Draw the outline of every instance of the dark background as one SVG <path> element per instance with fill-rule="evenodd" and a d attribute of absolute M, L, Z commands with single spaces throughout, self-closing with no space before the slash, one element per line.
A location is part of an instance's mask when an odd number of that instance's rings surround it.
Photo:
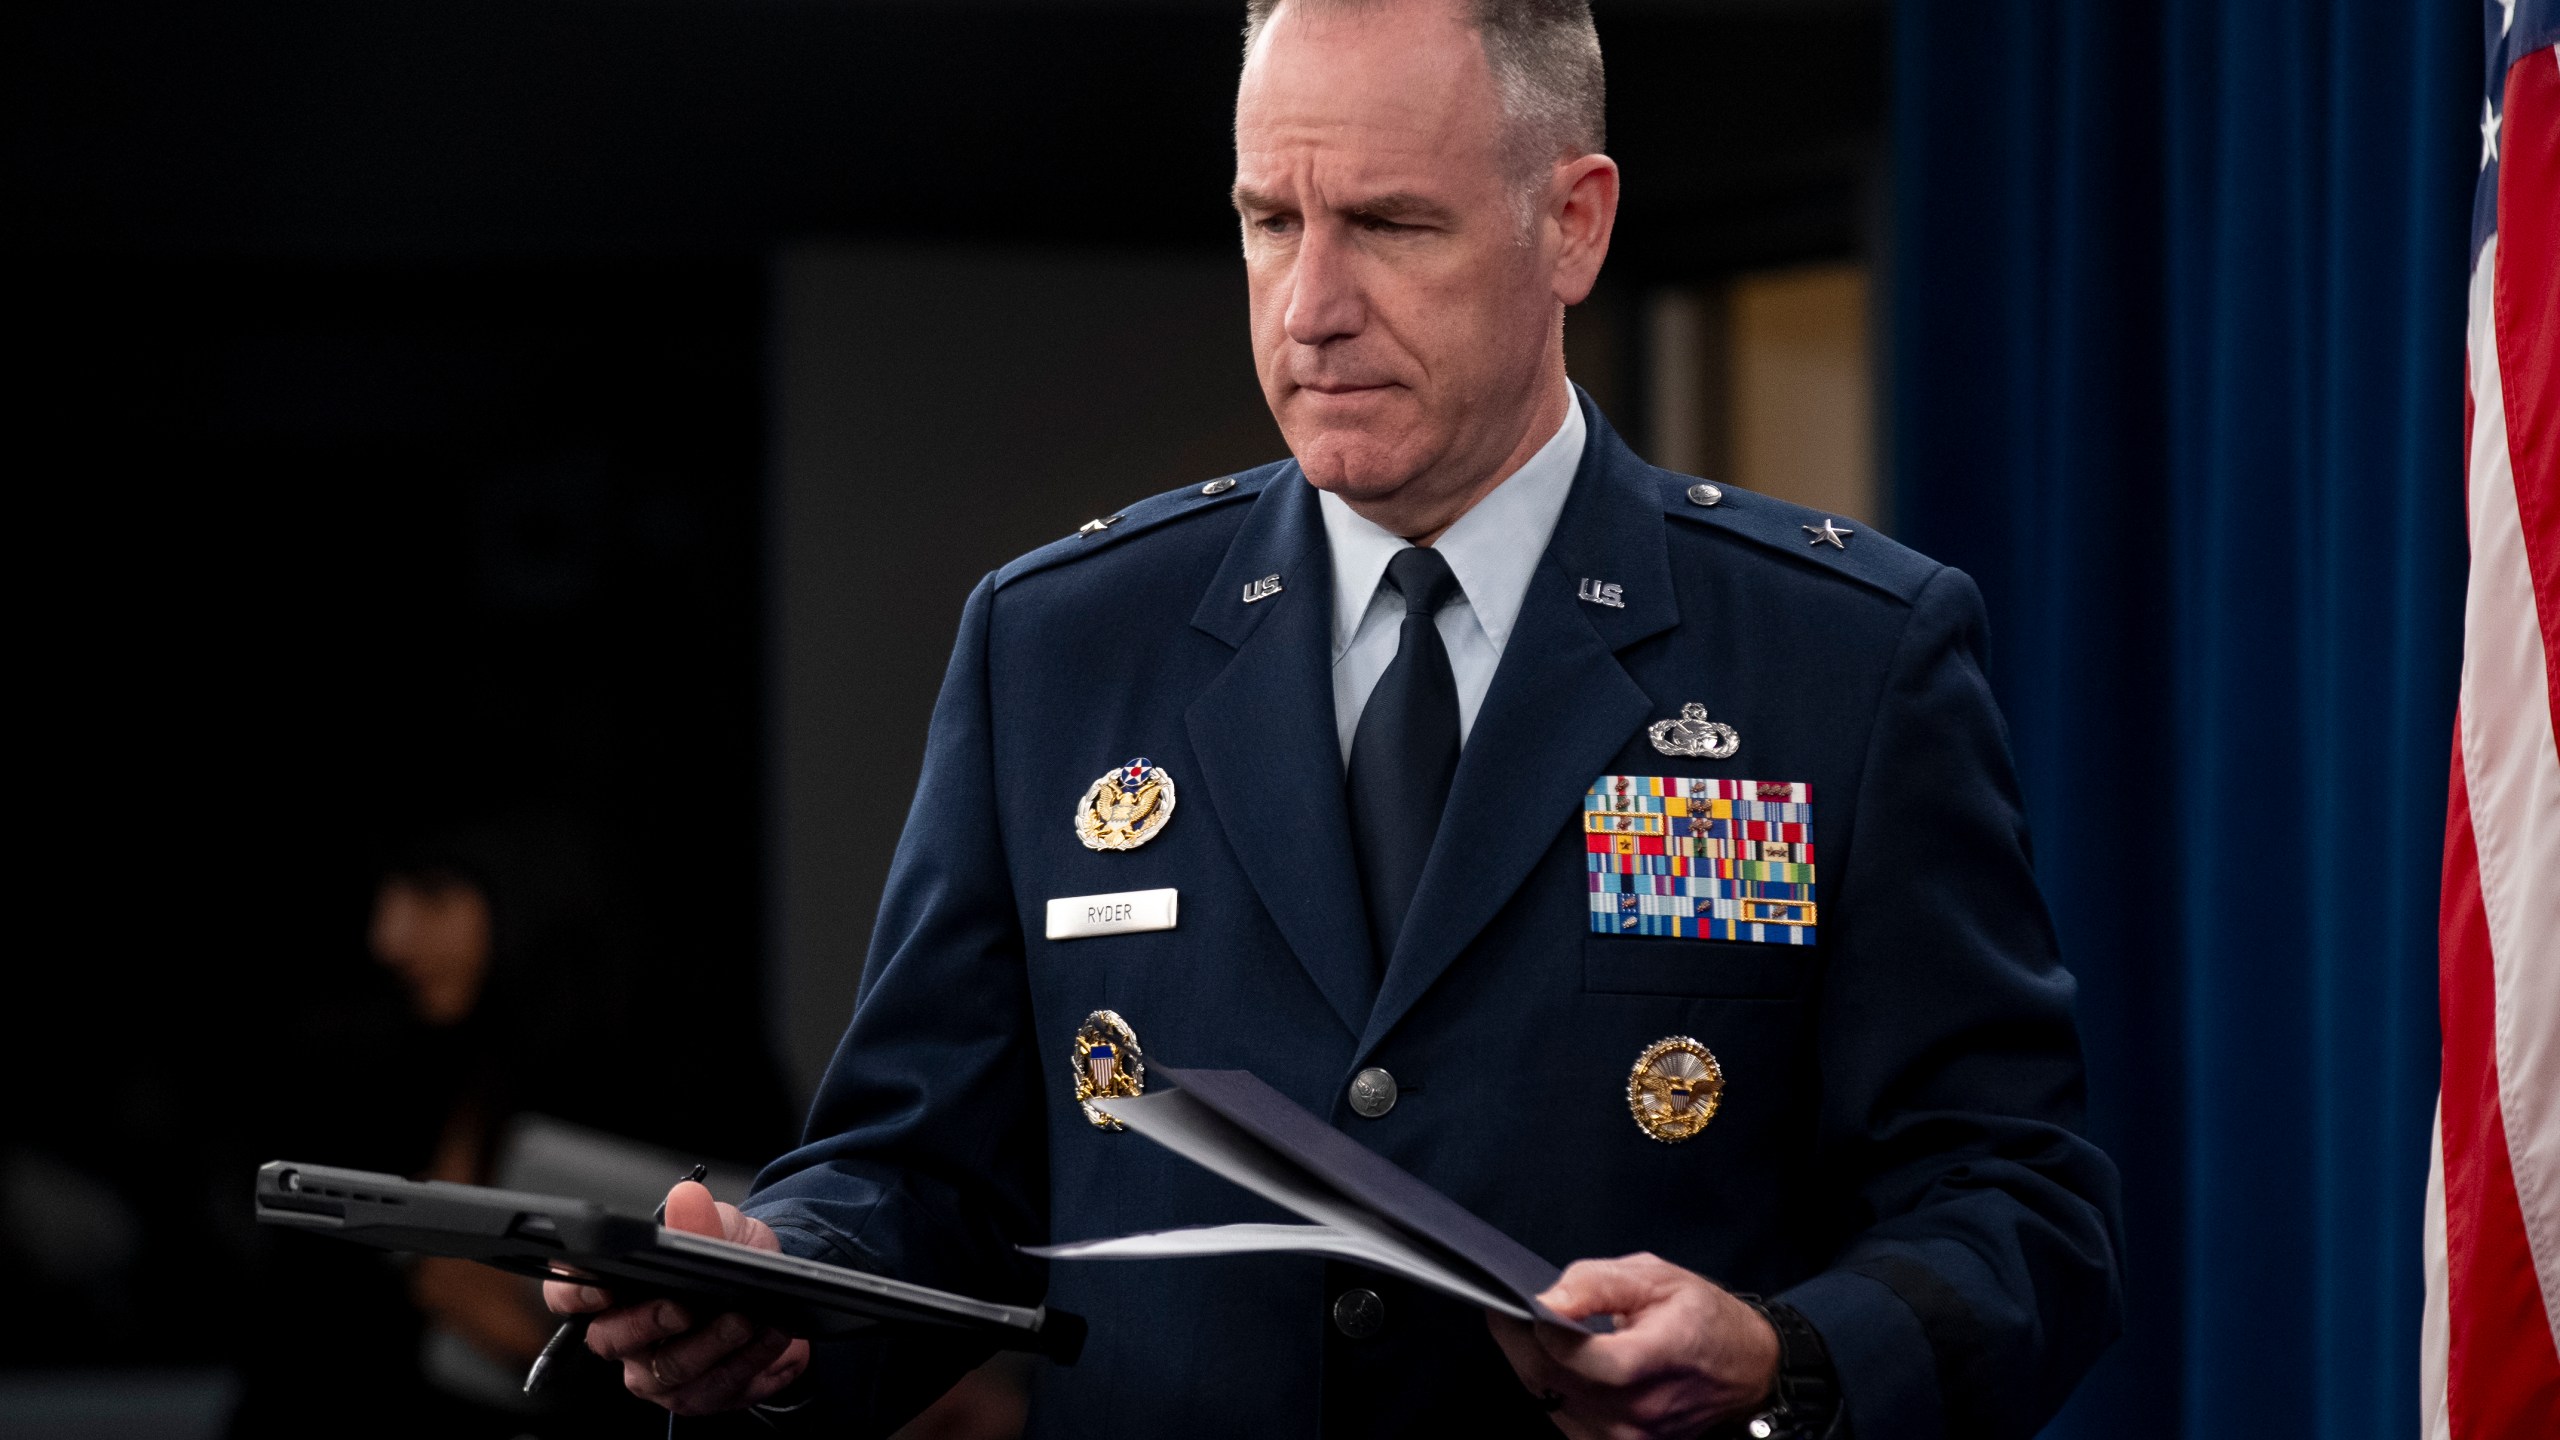
<path fill-rule="evenodd" d="M 38 859 L 24 886 L 0 1203 L 8 1207 L 0 1410 L 65 1424 L 80 1395 L 38 1377 L 142 1366 L 223 1388 L 319 1330 L 314 1289 L 244 1223 L 249 1166 L 282 1152 L 415 1170 L 418 1158 L 387 1142 L 409 1057 L 362 930 L 385 857 L 439 826 L 539 812 L 591 837 L 615 896 L 652 941 L 633 963 L 684 1001 L 695 1035 L 672 1054 L 632 1057 L 716 1094 L 758 1063 L 806 1083 L 805 1052 L 837 1027 L 960 598 L 984 569 L 1132 498 L 1278 453 L 1249 377 L 1226 191 L 1240 5 L 912 4 L 766 0 L 210 6 L 111 2 L 20 7 L 0 26 L 9 328 L 20 378 L 6 390 L 19 521 L 23 831 Z M 1645 425 L 1644 294 L 1752 268 L 1868 256 L 1881 236 L 1888 17 L 1873 4 L 1627 3 L 1599 5 L 1627 203 L 1604 291 L 1577 321 L 1575 371 L 1632 434 Z M 845 445 L 890 446 L 851 486 L 807 479 L 781 433 L 828 411 L 832 384 L 847 396 Z M 781 1142 L 762 1118 L 726 1134 L 659 1137 L 752 1161 Z M 813 904 L 829 918 L 795 957 L 785 935 Z"/>
<path fill-rule="evenodd" d="M 414 1171 L 419 1043 L 365 947 L 364 917 L 386 856 L 455 821 L 536 814 L 585 833 L 633 943 L 628 969 L 682 1021 L 620 1039 L 629 1128 L 685 1150 L 762 1159 L 841 1023 L 960 601 L 984 570 L 1131 500 L 1277 454 L 1251 375 L 1226 189 L 1239 4 L 887 0 L 18 6 L 0 24 L 11 481 L 20 880 L 0 1060 L 0 1429 L 12 1435 L 216 1435 L 235 1400 L 352 1376 L 345 1409 L 303 1428 L 390 1433 L 379 1388 L 410 1340 L 344 1317 L 397 1313 L 397 1284 L 280 1250 L 245 1223 L 249 1166 L 291 1152 Z M 2436 1059 L 2433 918 L 2462 589 L 2461 326 L 2486 7 L 2417 1 L 1597 0 L 1626 196 L 1609 273 L 1568 327 L 1569 367 L 1630 437 L 1660 436 L 1662 299 L 1813 261 L 1873 274 L 1883 493 L 1868 520 L 1980 579 L 2048 898 L 2081 989 L 2095 1136 L 2125 1168 L 2128 1330 L 2051 1433 L 2401 1436 L 2418 1417 L 2419 1248 Z"/>
<path fill-rule="evenodd" d="M 1242 7 L 1220 1 L 617 0 L 613 3 L 253 4 L 220 8 L 109 2 L 22 9 L 10 50 L 12 240 L 53 254 L 208 254 L 429 264 L 569 255 L 756 259 L 792 236 L 879 235 L 1057 245 L 1232 250 L 1229 123 Z M 1613 149 L 1631 178 L 1613 270 L 1691 274 L 1728 266 L 1853 253 L 1861 243 L 1860 194 L 1881 154 L 1888 42 L 1882 5 L 1604 0 L 1597 6 L 1609 55 Z"/>

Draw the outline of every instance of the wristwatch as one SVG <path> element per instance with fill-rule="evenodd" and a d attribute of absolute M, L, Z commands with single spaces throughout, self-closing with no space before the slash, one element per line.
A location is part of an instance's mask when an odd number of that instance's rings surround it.
<path fill-rule="evenodd" d="M 1744 1417 L 1718 1426 L 1709 1433 L 1708 1440 L 1845 1440 L 1850 1432 L 1840 1400 L 1835 1368 L 1823 1339 L 1802 1314 L 1787 1304 L 1748 1294 L 1736 1294 L 1769 1322 L 1779 1342 L 1779 1360 L 1770 1403 Z"/>

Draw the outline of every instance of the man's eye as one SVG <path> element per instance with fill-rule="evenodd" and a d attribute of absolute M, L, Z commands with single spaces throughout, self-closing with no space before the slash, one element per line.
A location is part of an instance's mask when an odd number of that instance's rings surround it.
<path fill-rule="evenodd" d="M 1393 233 L 1413 228 L 1406 224 L 1374 216 L 1364 216 L 1358 221 L 1362 228 L 1374 233 Z"/>
<path fill-rule="evenodd" d="M 1272 215 L 1259 218 L 1251 222 L 1254 228 L 1267 235 L 1276 236 L 1286 235 L 1295 229 L 1295 217 L 1280 215 Z"/>

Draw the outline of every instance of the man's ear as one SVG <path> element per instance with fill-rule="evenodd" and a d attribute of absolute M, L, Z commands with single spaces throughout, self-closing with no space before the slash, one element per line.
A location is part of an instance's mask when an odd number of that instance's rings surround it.
<path fill-rule="evenodd" d="M 1580 303 L 1592 290 L 1606 257 L 1614 227 L 1620 183 L 1618 165 L 1604 154 L 1591 154 L 1558 164 L 1548 191 L 1550 207 L 1545 223 L 1557 241 L 1552 283 L 1557 300 L 1568 306 Z"/>

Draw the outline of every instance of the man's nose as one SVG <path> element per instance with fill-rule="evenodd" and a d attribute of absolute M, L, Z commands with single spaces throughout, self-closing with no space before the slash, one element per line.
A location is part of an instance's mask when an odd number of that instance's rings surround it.
<path fill-rule="evenodd" d="M 1290 299 L 1283 318 L 1287 335 L 1297 344 L 1313 346 L 1359 333 L 1366 312 L 1348 243 L 1329 227 L 1310 226 L 1302 239 L 1292 272 Z"/>

